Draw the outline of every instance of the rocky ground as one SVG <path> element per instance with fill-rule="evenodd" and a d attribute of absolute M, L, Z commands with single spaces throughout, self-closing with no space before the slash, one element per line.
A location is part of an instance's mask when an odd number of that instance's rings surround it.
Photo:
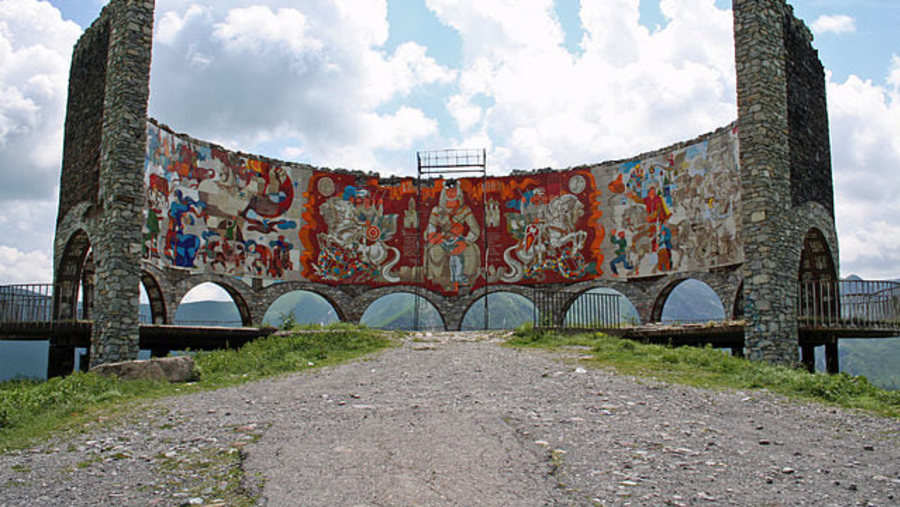
<path fill-rule="evenodd" d="M 762 392 L 719 392 L 662 384 L 579 367 L 574 357 L 500 347 L 489 335 L 425 335 L 374 357 L 344 365 L 223 390 L 173 398 L 150 405 L 116 423 L 100 422 L 86 432 L 0 457 L 0 505 L 232 505 L 246 501 L 263 505 L 756 505 L 900 505 L 900 421 L 787 400 Z"/>

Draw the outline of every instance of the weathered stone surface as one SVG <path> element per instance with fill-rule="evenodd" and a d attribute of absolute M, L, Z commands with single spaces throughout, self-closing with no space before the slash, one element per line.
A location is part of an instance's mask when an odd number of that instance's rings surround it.
<path fill-rule="evenodd" d="M 147 360 L 118 362 L 102 364 L 91 369 L 91 371 L 104 376 L 116 377 L 125 380 L 152 380 L 174 382 L 186 382 L 194 379 L 194 370 L 195 364 L 193 358 L 186 356 L 180 356 Z"/>

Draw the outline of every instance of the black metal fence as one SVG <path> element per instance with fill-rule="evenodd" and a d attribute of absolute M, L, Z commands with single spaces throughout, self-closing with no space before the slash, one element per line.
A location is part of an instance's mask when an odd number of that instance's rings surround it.
<path fill-rule="evenodd" d="M 20 324 L 51 323 L 53 319 L 53 300 L 54 288 L 53 284 L 43 283 L 45 284 L 21 284 L 0 286 L 0 323 L 9 326 Z"/>
<path fill-rule="evenodd" d="M 823 281 L 801 282 L 799 286 L 798 315 L 801 325 L 814 328 L 844 328 L 900 331 L 900 283 L 887 281 L 839 280 L 837 281 Z"/>
<path fill-rule="evenodd" d="M 535 305 L 535 312 L 534 319 L 536 327 L 543 328 L 594 329 L 614 329 L 622 327 L 625 323 L 622 318 L 620 308 L 620 295 L 609 293 L 596 293 L 590 292 L 580 294 L 562 291 L 551 291 L 535 290 L 533 297 Z"/>

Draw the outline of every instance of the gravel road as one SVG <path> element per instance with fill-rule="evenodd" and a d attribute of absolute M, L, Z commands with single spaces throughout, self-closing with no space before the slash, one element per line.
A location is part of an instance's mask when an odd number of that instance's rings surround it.
<path fill-rule="evenodd" d="M 259 505 L 378 505 L 522 505 L 823 505 L 900 505 L 900 421 L 788 400 L 763 392 L 710 391 L 658 383 L 580 367 L 575 360 L 579 351 L 564 355 L 500 347 L 489 334 L 426 334 L 397 348 L 352 363 L 216 391 L 162 400 L 115 424 L 99 422 L 82 434 L 67 436 L 32 449 L 0 456 L 0 505 L 221 505 L 253 495 Z"/>

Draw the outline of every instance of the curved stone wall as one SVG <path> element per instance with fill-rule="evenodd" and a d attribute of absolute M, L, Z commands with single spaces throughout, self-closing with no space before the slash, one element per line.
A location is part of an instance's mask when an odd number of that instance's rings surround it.
<path fill-rule="evenodd" d="M 553 171 L 524 172 L 502 177 L 427 180 L 418 188 L 414 177 L 385 179 L 373 174 L 329 170 L 237 153 L 176 133 L 152 120 L 147 123 L 146 192 L 143 252 L 145 262 L 163 268 L 270 280 L 310 282 L 335 286 L 358 285 L 381 287 L 416 285 L 447 296 L 465 294 L 488 285 L 539 285 L 633 278 L 702 270 L 742 263 L 740 232 L 740 186 L 736 129 L 732 125 L 694 140 L 624 161 Z"/>

